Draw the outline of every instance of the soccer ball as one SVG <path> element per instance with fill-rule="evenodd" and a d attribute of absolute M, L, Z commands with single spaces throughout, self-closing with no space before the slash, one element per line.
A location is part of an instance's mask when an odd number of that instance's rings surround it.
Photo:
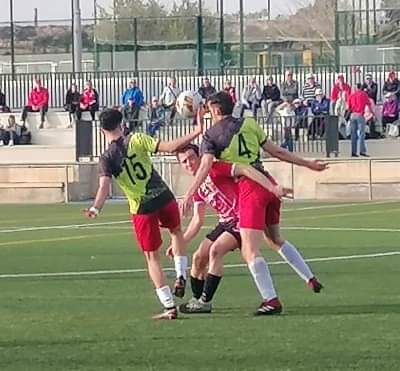
<path fill-rule="evenodd" d="M 201 95 L 197 92 L 191 91 L 184 91 L 178 96 L 176 104 L 176 108 L 178 113 L 184 118 L 191 118 L 195 116 L 203 100 Z"/>

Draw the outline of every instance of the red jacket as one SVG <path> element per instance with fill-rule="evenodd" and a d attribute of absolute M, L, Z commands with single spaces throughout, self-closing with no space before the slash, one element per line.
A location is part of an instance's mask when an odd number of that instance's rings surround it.
<path fill-rule="evenodd" d="M 364 115 L 366 107 L 371 107 L 371 103 L 368 94 L 362 90 L 358 90 L 356 91 L 350 95 L 348 102 L 348 106 L 350 111 L 357 114 Z"/>
<path fill-rule="evenodd" d="M 41 107 L 48 106 L 49 98 L 49 94 L 47 89 L 43 87 L 40 87 L 39 90 L 35 89 L 32 90 L 29 95 L 28 100 L 28 106 L 34 106 Z"/>
<path fill-rule="evenodd" d="M 331 94 L 331 101 L 336 102 L 338 99 L 341 91 L 342 91 L 346 94 L 345 95 L 344 99 L 347 101 L 351 93 L 351 88 L 349 84 L 345 83 L 342 84 L 342 90 L 340 87 L 338 83 L 337 83 L 333 86 Z"/>
<path fill-rule="evenodd" d="M 97 103 L 98 97 L 97 93 L 94 89 L 88 90 L 90 89 L 84 89 L 79 102 L 86 106 L 92 105 Z"/>

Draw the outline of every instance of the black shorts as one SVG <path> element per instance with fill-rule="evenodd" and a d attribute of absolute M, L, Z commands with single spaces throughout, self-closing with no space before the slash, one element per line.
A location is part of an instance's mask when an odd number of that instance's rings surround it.
<path fill-rule="evenodd" d="M 241 245 L 241 239 L 239 230 L 237 227 L 237 223 L 231 223 L 227 222 L 229 223 L 218 223 L 212 231 L 206 235 L 206 238 L 213 242 L 215 242 L 224 232 L 228 232 L 229 233 L 236 239 L 239 244 L 239 248 Z"/>

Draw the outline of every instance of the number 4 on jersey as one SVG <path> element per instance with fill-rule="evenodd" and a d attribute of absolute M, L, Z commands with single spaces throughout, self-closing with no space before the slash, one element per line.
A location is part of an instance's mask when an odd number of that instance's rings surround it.
<path fill-rule="evenodd" d="M 242 133 L 239 133 L 238 136 L 238 148 L 239 156 L 242 157 L 246 156 L 247 158 L 251 158 L 251 152 L 247 146 L 245 139 Z"/>

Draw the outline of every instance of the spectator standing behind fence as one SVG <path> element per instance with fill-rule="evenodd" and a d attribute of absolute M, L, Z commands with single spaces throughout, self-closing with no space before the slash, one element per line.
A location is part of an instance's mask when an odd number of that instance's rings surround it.
<path fill-rule="evenodd" d="M 293 102 L 295 118 L 295 140 L 299 140 L 300 129 L 304 129 L 308 128 L 308 109 L 303 103 L 301 99 L 297 98 Z"/>
<path fill-rule="evenodd" d="M 3 93 L 0 88 L 0 112 L 4 113 L 8 113 L 10 112 L 10 108 L 7 105 L 6 101 L 6 97 L 4 93 Z"/>
<path fill-rule="evenodd" d="M 315 76 L 311 73 L 306 74 L 306 81 L 303 86 L 302 93 L 303 103 L 306 105 L 310 105 L 311 101 L 313 101 L 316 97 L 316 90 L 321 88 L 321 85 L 315 80 Z"/>
<path fill-rule="evenodd" d="M 232 84 L 230 80 L 226 80 L 224 84 L 224 91 L 230 96 L 232 101 L 235 106 L 237 102 L 236 92 L 236 89 Z"/>
<path fill-rule="evenodd" d="M 208 77 L 204 77 L 202 81 L 202 85 L 198 90 L 198 92 L 202 97 L 205 100 L 212 95 L 216 93 L 216 90 L 214 86 L 212 86 L 210 81 Z"/>
<path fill-rule="evenodd" d="M 29 94 L 27 107 L 26 105 L 22 112 L 21 120 L 25 127 L 25 124 L 28 112 L 40 112 L 41 116 L 41 122 L 39 128 L 40 129 L 44 128 L 45 117 L 48 110 L 49 94 L 47 89 L 41 85 L 41 81 L 39 79 L 35 79 L 32 91 Z"/>
<path fill-rule="evenodd" d="M 311 111 L 314 116 L 312 120 L 311 125 L 309 132 L 309 136 L 311 136 L 313 140 L 318 136 L 322 138 L 324 136 L 326 123 L 326 119 L 329 114 L 330 106 L 330 101 L 325 95 L 321 88 L 315 90 L 316 98 L 311 101 Z"/>
<path fill-rule="evenodd" d="M 149 123 L 147 131 L 149 135 L 154 137 L 157 133 L 161 127 L 165 125 L 165 110 L 163 106 L 159 104 L 158 98 L 153 96 L 152 100 L 151 105 L 148 110 L 148 115 Z"/>
<path fill-rule="evenodd" d="M 99 111 L 99 99 L 98 92 L 94 89 L 91 81 L 87 81 L 85 84 L 85 87 L 80 97 L 80 101 L 79 108 L 76 113 L 78 120 L 81 120 L 82 112 L 90 112 L 91 118 L 94 122 L 96 112 Z"/>
<path fill-rule="evenodd" d="M 69 120 L 70 124 L 69 127 L 71 127 L 73 119 L 73 115 L 74 116 L 76 117 L 78 110 L 79 112 L 81 94 L 79 92 L 76 84 L 72 84 L 68 91 L 67 90 L 65 101 L 64 108 L 69 114 Z"/>
<path fill-rule="evenodd" d="M 142 92 L 138 86 L 136 79 L 131 79 L 129 83 L 128 87 L 123 94 L 121 98 L 122 108 L 128 105 L 128 101 L 132 101 L 131 102 L 134 118 L 134 126 L 130 127 L 130 131 L 134 131 L 134 127 L 138 126 L 139 118 L 141 109 L 144 104 L 144 97 Z"/>
<path fill-rule="evenodd" d="M 267 123 L 271 122 L 274 112 L 277 106 L 279 106 L 282 102 L 281 97 L 281 93 L 279 88 L 274 82 L 272 76 L 268 76 L 266 85 L 263 87 L 262 98 L 262 104 Z"/>
<path fill-rule="evenodd" d="M 161 104 L 165 110 L 165 113 L 169 113 L 169 125 L 172 125 L 176 114 L 176 102 L 179 95 L 181 91 L 176 85 L 176 78 L 170 77 L 168 80 L 167 86 L 164 89 L 160 97 Z"/>
<path fill-rule="evenodd" d="M 334 110 L 339 99 L 342 102 L 347 102 L 349 97 L 351 93 L 351 86 L 347 83 L 345 81 L 344 75 L 340 73 L 337 77 L 336 81 L 333 87 L 332 88 L 331 95 L 330 99 L 333 106 Z"/>
<path fill-rule="evenodd" d="M 137 106 L 136 106 L 134 101 L 130 98 L 127 103 L 127 104 L 122 107 L 121 111 L 123 119 L 123 123 L 128 129 L 129 133 L 134 132 L 135 132 L 139 124 L 137 110 Z"/>
<path fill-rule="evenodd" d="M 384 84 L 383 89 L 383 94 L 389 93 L 393 93 L 396 95 L 397 99 L 400 99 L 400 82 L 397 77 L 397 75 L 395 71 L 391 71 L 388 75 L 388 77 Z"/>
<path fill-rule="evenodd" d="M 350 118 L 351 126 L 351 157 L 358 157 L 358 151 L 357 145 L 359 140 L 359 151 L 360 156 L 368 157 L 367 152 L 365 141 L 365 133 L 366 121 L 364 116 L 366 109 L 371 109 L 371 105 L 370 100 L 366 92 L 362 89 L 362 84 L 358 83 L 354 92 L 350 95 L 348 103 L 348 107 L 351 114 Z"/>
<path fill-rule="evenodd" d="M 286 100 L 287 102 L 292 103 L 295 99 L 299 98 L 299 85 L 297 81 L 293 79 L 293 72 L 289 70 L 285 72 L 285 80 L 282 84 L 281 87 L 281 91 L 282 99 Z"/>
<path fill-rule="evenodd" d="M 386 132 L 387 125 L 393 123 L 397 121 L 399 117 L 399 107 L 398 100 L 395 94 L 393 93 L 386 93 L 382 111 L 382 121 L 383 131 Z"/>
<path fill-rule="evenodd" d="M 260 106 L 261 99 L 262 97 L 262 93 L 260 88 L 257 82 L 255 77 L 253 77 L 250 82 L 250 83 L 244 90 L 242 94 L 242 107 L 240 116 L 243 117 L 245 109 L 251 109 L 254 118 L 257 119 L 257 111 Z"/>
<path fill-rule="evenodd" d="M 375 105 L 377 102 L 377 97 L 378 87 L 377 83 L 373 80 L 372 75 L 373 74 L 367 73 L 365 77 L 364 83 L 363 83 L 362 87 L 365 92 L 366 92 L 370 99 L 372 99 Z"/>

